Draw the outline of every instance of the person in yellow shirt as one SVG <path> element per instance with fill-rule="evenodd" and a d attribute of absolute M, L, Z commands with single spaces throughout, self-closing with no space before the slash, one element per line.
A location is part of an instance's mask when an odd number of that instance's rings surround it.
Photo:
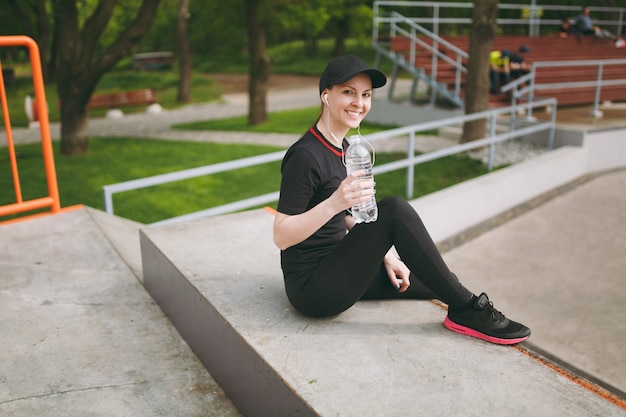
<path fill-rule="evenodd" d="M 500 94 L 500 85 L 509 83 L 511 78 L 510 71 L 511 73 L 510 64 L 510 52 L 506 49 L 501 51 L 497 50 L 490 52 L 489 60 L 490 64 L 490 94 Z"/>

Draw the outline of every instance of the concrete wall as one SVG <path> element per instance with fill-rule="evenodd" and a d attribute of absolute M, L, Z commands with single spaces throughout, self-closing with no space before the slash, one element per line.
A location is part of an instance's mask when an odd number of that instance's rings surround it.
<path fill-rule="evenodd" d="M 582 146 L 565 146 L 533 159 L 488 174 L 412 201 L 411 203 L 421 215 L 435 242 L 440 242 L 519 205 L 588 174 L 619 168 L 626 167 L 626 130 L 613 130 L 589 132 L 559 129 L 560 142 L 582 142 Z"/>
<path fill-rule="evenodd" d="M 591 173 L 618 168 L 622 168 L 626 166 L 626 130 L 608 130 L 604 131 L 589 132 L 586 134 L 584 147 L 587 152 L 587 171 Z"/>

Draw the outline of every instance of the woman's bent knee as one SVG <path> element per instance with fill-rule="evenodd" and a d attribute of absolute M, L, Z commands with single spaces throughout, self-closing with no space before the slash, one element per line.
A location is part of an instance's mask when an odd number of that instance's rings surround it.
<path fill-rule="evenodd" d="M 410 203 L 401 197 L 388 197 L 383 199 L 379 203 L 379 219 L 385 218 L 391 221 L 398 221 L 403 224 L 407 225 L 416 224 L 423 224 L 422 219 Z"/>
<path fill-rule="evenodd" d="M 402 218 L 408 215 L 411 216 L 416 216 L 417 214 L 415 210 L 405 199 L 395 196 L 387 197 L 378 202 L 379 211 L 379 215 L 386 215 L 397 218 Z"/>

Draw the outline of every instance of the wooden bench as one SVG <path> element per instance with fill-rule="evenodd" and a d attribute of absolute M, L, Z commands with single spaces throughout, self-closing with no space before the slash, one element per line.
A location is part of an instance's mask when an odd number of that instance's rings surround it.
<path fill-rule="evenodd" d="M 626 58 L 626 49 L 616 48 L 612 42 L 605 42 L 593 37 L 576 38 L 572 36 L 568 38 L 561 38 L 556 35 L 537 37 L 503 35 L 496 38 L 492 49 L 507 49 L 513 52 L 521 45 L 527 45 L 532 51 L 527 57 L 528 62 L 550 61 L 618 59 Z M 589 66 L 538 68 L 535 81 L 540 84 L 583 81 L 592 81 L 597 78 L 598 68 L 594 65 Z M 559 105 L 578 105 L 592 103 L 595 97 L 595 90 L 591 87 L 583 88 L 542 90 L 538 95 L 556 97 L 559 101 Z M 438 60 L 436 80 L 452 87 L 457 79 L 454 67 L 442 60 Z M 432 54 L 418 45 L 414 53 L 415 66 L 422 69 L 427 75 L 431 75 Z M 606 86 L 601 89 L 601 100 L 626 101 L 626 87 L 618 85 Z M 411 42 L 407 37 L 397 36 L 391 39 L 391 50 L 409 60 L 410 56 Z M 602 80 L 623 79 L 626 68 L 626 64 L 603 67 Z M 444 39 L 467 52 L 469 48 L 469 36 L 443 36 Z M 453 58 L 455 54 L 439 43 L 439 51 Z M 501 102 L 505 98 L 499 97 L 490 97 L 490 102 Z M 421 41 L 431 44 L 431 39 L 422 36 Z M 464 83 L 466 75 L 462 73 L 460 82 Z M 462 64 L 467 65 L 466 59 Z"/>
<path fill-rule="evenodd" d="M 96 94 L 92 96 L 88 104 L 88 109 L 97 109 L 106 108 L 110 109 L 115 108 L 142 105 L 147 105 L 156 103 L 158 101 L 153 89 L 141 89 L 143 90 L 138 90 L 116 93 Z"/>
<path fill-rule="evenodd" d="M 136 69 L 146 71 L 153 71 L 157 70 L 168 69 L 173 66 L 175 59 L 175 53 L 168 51 L 164 51 L 160 52 L 156 52 L 140 53 L 133 55 L 133 68 Z"/>
<path fill-rule="evenodd" d="M 124 92 L 114 93 L 96 94 L 92 96 L 87 106 L 88 109 L 110 109 L 106 117 L 117 118 L 124 116 L 119 107 L 127 107 L 145 105 L 150 106 L 147 111 L 155 113 L 159 113 L 161 109 L 160 106 L 152 107 L 151 105 L 157 104 L 158 100 L 153 89 L 143 89 Z"/>

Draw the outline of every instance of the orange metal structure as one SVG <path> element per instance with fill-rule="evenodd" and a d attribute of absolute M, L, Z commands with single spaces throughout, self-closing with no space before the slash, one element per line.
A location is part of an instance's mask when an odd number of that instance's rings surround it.
<path fill-rule="evenodd" d="M 32 78 L 35 96 L 35 112 L 38 116 L 45 173 L 47 184 L 48 196 L 25 201 L 22 196 L 17 160 L 14 145 L 4 79 L 2 73 L 2 64 L 0 61 L 0 97 L 7 139 L 7 143 L 15 196 L 15 203 L 0 206 L 0 224 L 18 220 L 22 220 L 36 216 L 61 212 L 60 201 L 50 131 L 42 70 L 38 45 L 32 38 L 25 36 L 0 36 L 0 47 L 8 47 L 23 46 L 27 48 L 29 52 L 32 74 Z M 11 220 L 1 221 L 2 217 L 38 210 L 49 207 L 50 212 L 40 213 Z"/>

